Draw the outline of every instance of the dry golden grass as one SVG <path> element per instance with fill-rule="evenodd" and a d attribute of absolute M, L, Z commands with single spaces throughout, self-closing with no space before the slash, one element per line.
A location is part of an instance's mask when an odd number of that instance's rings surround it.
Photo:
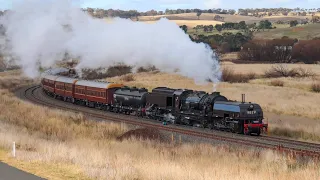
<path fill-rule="evenodd" d="M 320 81 L 318 82 L 316 82 L 311 85 L 311 90 L 318 93 L 320 92 Z"/>
<path fill-rule="evenodd" d="M 284 87 L 292 88 L 297 89 L 306 90 L 304 91 L 309 91 L 312 84 L 313 84 L 318 80 L 316 79 L 320 79 L 320 77 L 314 77 L 298 78 L 286 77 L 288 78 L 282 77 L 280 78 L 266 78 L 251 80 L 250 83 L 254 84 L 269 85 L 271 82 L 276 80 L 284 82 Z"/>
<path fill-rule="evenodd" d="M 133 81 L 134 81 L 134 76 L 131 74 L 127 74 L 129 75 L 125 75 L 121 77 L 121 80 L 126 82 Z"/>
<path fill-rule="evenodd" d="M 222 54 L 221 53 L 220 58 L 221 61 L 228 60 L 234 60 L 238 59 L 238 53 L 237 52 L 234 52 L 230 53 Z"/>
<path fill-rule="evenodd" d="M 198 25 L 211 25 L 215 26 L 217 24 L 222 24 L 222 22 L 211 20 L 170 20 L 170 21 L 175 23 L 180 26 L 183 25 L 185 25 L 192 28 L 197 26 Z M 154 23 L 157 21 L 144 21 L 142 22 L 149 23 Z"/>
<path fill-rule="evenodd" d="M 244 149 L 241 148 L 233 149 L 226 147 L 216 147 L 209 145 L 202 144 L 196 145 L 184 145 L 178 146 L 166 144 L 158 144 L 148 141 L 141 142 L 134 139 L 121 142 L 113 141 L 97 141 L 93 139 L 84 140 L 80 139 L 69 142 L 62 142 L 48 141 L 22 131 L 10 125 L 1 123 L 1 127 L 0 146 L 4 147 L 8 150 L 13 140 L 35 148 L 33 151 L 22 149 L 17 150 L 17 160 L 21 162 L 31 162 L 31 166 L 35 162 L 48 165 L 43 168 L 52 167 L 46 171 L 52 173 L 57 170 L 51 168 L 55 166 L 68 167 L 69 172 L 63 171 L 57 172 L 61 178 L 62 173 L 66 173 L 62 179 L 87 179 L 82 177 L 82 173 L 92 179 L 166 179 L 195 179 L 256 179 L 257 175 L 261 179 L 315 179 L 319 174 L 319 165 L 311 162 L 303 164 L 289 157 L 283 157 L 269 151 L 263 151 Z M 79 174 L 72 176 L 74 172 L 79 172 Z M 47 174 L 42 177 L 48 177 Z"/>
<path fill-rule="evenodd" d="M 27 171 L 46 178 L 55 179 L 160 179 L 255 179 L 258 175 L 260 179 L 317 179 L 320 174 L 320 164 L 313 162 L 300 162 L 288 156 L 282 156 L 270 151 L 261 151 L 238 147 L 234 148 L 220 146 L 216 147 L 203 144 L 184 144 L 180 145 L 168 144 L 160 144 L 150 141 L 141 141 L 136 139 L 117 141 L 116 137 L 124 133 L 128 127 L 106 122 L 90 122 L 81 115 L 74 114 L 37 106 L 17 99 L 9 91 L 1 89 L 0 104 L 1 111 L 0 120 L 0 149 L 0 158 L 6 162 Z M 163 85 L 166 76 L 171 78 L 170 83 L 174 80 L 178 83 L 190 81 L 182 77 L 173 79 L 174 76 L 161 73 L 140 73 L 135 81 L 143 81 L 143 76 L 147 75 L 156 80 L 157 76 Z M 9 153 L 13 140 L 17 145 L 16 159 L 9 158 Z M 17 86 L 12 85 L 11 90 Z"/>
<path fill-rule="evenodd" d="M 278 80 L 273 80 L 269 83 L 273 86 L 278 86 L 283 87 L 284 85 L 284 81 Z"/>
<path fill-rule="evenodd" d="M 268 70 L 275 66 L 275 64 L 241 64 L 227 63 L 229 64 L 224 64 L 221 66 L 225 67 L 229 67 L 233 69 L 235 69 L 236 72 L 248 73 L 249 72 L 254 72 L 254 73 L 262 75 L 263 74 Z M 289 69 L 300 68 L 311 71 L 317 75 L 320 76 L 320 65 L 316 64 L 285 64 L 283 65 Z"/>
<path fill-rule="evenodd" d="M 61 163 L 48 163 L 40 161 L 37 161 L 30 158 L 25 160 L 19 158 L 17 159 L 12 157 L 12 155 L 6 150 L 2 150 L 4 149 L 0 148 L 0 161 L 9 164 L 9 165 L 30 173 L 40 177 L 53 180 L 72 179 L 84 180 L 89 178 L 83 174 L 80 169 L 72 165 L 65 165 Z M 8 136 L 3 136 L 6 137 Z"/>

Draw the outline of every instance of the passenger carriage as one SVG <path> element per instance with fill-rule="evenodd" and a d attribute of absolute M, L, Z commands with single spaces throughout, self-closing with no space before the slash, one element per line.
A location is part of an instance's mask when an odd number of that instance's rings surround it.
<path fill-rule="evenodd" d="M 104 106 L 108 107 L 114 103 L 113 95 L 115 91 L 116 90 L 124 86 L 125 85 L 114 83 L 106 82 L 90 81 L 84 80 L 80 80 L 75 83 L 75 85 L 74 96 L 73 96 L 76 102 L 80 103 L 85 104 L 91 107 L 100 107 Z"/>
<path fill-rule="evenodd" d="M 71 100 L 73 103 L 74 92 L 74 88 L 75 84 L 78 80 L 79 79 L 65 77 L 61 76 L 60 76 L 56 79 L 55 88 L 55 94 L 60 97 L 62 97 L 64 101 L 66 101 Z"/>
<path fill-rule="evenodd" d="M 55 94 L 55 82 L 58 77 L 58 76 L 49 75 L 45 75 L 42 79 L 42 84 L 41 82 L 44 91 L 48 94 L 52 96 Z"/>

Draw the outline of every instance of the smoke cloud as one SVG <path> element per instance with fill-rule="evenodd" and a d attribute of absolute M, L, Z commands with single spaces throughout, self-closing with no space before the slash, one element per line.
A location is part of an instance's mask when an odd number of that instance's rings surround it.
<path fill-rule="evenodd" d="M 95 19 L 91 17 L 70 2 L 65 0 L 58 0 L 54 1 L 48 0 L 27 0 L 14 4 L 12 10 L 0 19 L 0 23 L 5 27 L 7 39 L 6 43 L 1 45 L 6 47 L 9 53 L 13 55 L 17 58 L 17 64 L 21 65 L 26 75 L 30 77 L 35 77 L 39 76 L 38 66 L 47 67 L 53 66 L 57 60 L 61 60 L 66 52 L 73 57 L 79 58 L 80 62 L 76 68 L 90 68 L 109 67 L 117 63 L 124 63 L 128 65 L 137 67 L 142 66 L 153 65 L 162 71 L 171 73 L 174 72 L 193 79 L 199 84 L 206 83 L 209 78 L 214 84 L 218 83 L 221 75 L 220 68 L 216 55 L 209 47 L 202 43 L 195 43 L 191 41 L 188 35 L 183 32 L 174 22 L 171 22 L 166 19 L 162 19 L 152 24 L 148 24 L 141 22 L 134 22 L 130 20 L 115 18 L 111 22 L 101 19 Z"/>

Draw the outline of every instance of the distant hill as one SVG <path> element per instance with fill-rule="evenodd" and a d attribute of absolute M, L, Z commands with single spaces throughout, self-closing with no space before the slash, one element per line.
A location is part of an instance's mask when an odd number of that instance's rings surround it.
<path fill-rule="evenodd" d="M 214 17 L 217 15 L 224 18 L 224 22 L 235 22 L 246 21 L 247 25 L 255 22 L 259 22 L 262 20 L 268 20 L 272 22 L 275 22 L 279 20 L 285 21 L 294 20 L 299 20 L 309 18 L 310 20 L 311 16 L 312 15 L 302 16 L 295 16 L 291 15 L 285 16 L 282 15 L 270 16 L 259 17 L 249 16 L 238 15 L 222 14 L 202 13 L 199 18 L 199 20 L 197 16 L 196 13 L 185 13 L 181 14 L 174 14 L 166 15 L 146 16 L 140 16 L 138 17 L 139 21 L 155 21 L 160 19 L 161 18 L 166 18 L 170 20 L 185 20 L 183 21 L 190 20 L 198 20 L 214 21 Z"/>

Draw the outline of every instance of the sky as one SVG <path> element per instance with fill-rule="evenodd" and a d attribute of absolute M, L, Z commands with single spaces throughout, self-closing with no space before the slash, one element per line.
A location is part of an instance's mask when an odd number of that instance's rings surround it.
<path fill-rule="evenodd" d="M 320 8 L 320 0 L 241 0 L 243 1 L 237 0 L 71 0 L 76 4 L 84 8 L 89 7 L 107 9 L 111 8 L 116 9 L 120 9 L 125 10 L 134 9 L 140 11 L 145 11 L 153 9 L 156 10 L 174 9 L 180 8 L 183 9 L 192 8 L 209 9 L 216 8 L 229 9 L 250 8 L 261 8 L 282 7 L 293 8 L 297 7 L 304 8 Z M 2 10 L 7 9 L 11 7 L 13 1 L 18 1 L 16 0 L 0 0 L 0 9 Z"/>

